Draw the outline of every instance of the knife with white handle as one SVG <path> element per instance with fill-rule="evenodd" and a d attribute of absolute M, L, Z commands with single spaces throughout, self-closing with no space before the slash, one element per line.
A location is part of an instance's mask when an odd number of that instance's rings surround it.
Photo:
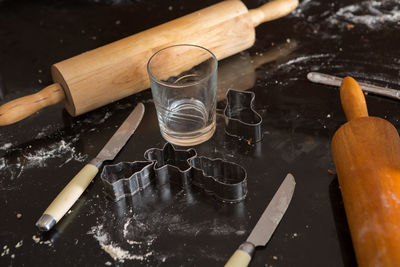
<path fill-rule="evenodd" d="M 358 83 L 362 90 L 367 92 L 392 98 L 399 100 L 400 100 L 400 91 L 398 90 L 378 86 L 360 82 Z M 311 72 L 307 74 L 308 81 L 309 80 L 313 82 L 316 83 L 340 87 L 342 80 L 342 78 L 331 75 L 315 72 Z"/>
<path fill-rule="evenodd" d="M 113 160 L 135 131 L 143 117 L 145 108 L 143 104 L 139 103 L 107 143 L 96 157 L 83 167 L 83 169 L 74 177 L 56 197 L 37 222 L 36 225 L 41 231 L 48 231 L 59 221 L 78 199 L 96 175 L 105 160 Z"/>
<path fill-rule="evenodd" d="M 281 220 L 289 205 L 293 195 L 295 187 L 295 181 L 293 175 L 289 173 L 284 180 L 265 210 L 254 228 L 245 242 L 241 244 L 237 250 L 234 253 L 224 267 L 243 267 L 248 266 L 254 253 L 256 247 L 261 246 L 266 246 L 276 228 Z"/>

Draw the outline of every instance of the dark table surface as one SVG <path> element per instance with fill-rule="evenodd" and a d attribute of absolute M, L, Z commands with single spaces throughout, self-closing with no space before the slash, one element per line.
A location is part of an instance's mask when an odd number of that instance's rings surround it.
<path fill-rule="evenodd" d="M 294 173 L 297 184 L 291 204 L 267 246 L 256 250 L 251 266 L 352 266 L 356 263 L 329 144 L 334 133 L 346 120 L 340 106 L 338 88 L 309 83 L 305 75 L 312 70 L 341 76 L 350 75 L 361 81 L 398 89 L 400 82 L 400 14 L 398 1 L 343 1 L 303 0 L 295 12 L 284 18 L 258 26 L 256 30 L 257 39 L 253 47 L 220 63 L 219 74 L 235 73 L 236 80 L 220 80 L 220 90 L 234 88 L 253 91 L 256 95 L 256 109 L 263 117 L 264 141 L 255 145 L 225 135 L 223 117 L 218 115 L 217 131 L 210 141 L 195 147 L 200 155 L 218 157 L 241 164 L 248 172 L 248 197 L 238 204 L 223 203 L 199 190 L 187 191 L 168 186 L 158 187 L 151 186 L 136 195 L 114 203 L 105 197 L 103 186 L 98 176 L 64 218 L 50 233 L 41 234 L 34 224 L 53 199 L 86 162 L 95 156 L 138 102 L 145 102 L 145 116 L 137 131 L 113 162 L 143 160 L 143 152 L 152 147 L 162 147 L 165 142 L 159 132 L 151 92 L 147 90 L 75 118 L 68 115 L 61 104 L 49 107 L 18 123 L 0 128 L 0 266 L 219 266 L 223 265 L 240 243 L 244 241 L 287 173 Z M 218 1 L 107 0 L 75 1 L 0 1 L 0 104 L 38 91 L 51 82 L 50 68 L 51 64 L 141 31 L 210 5 Z M 385 118 L 399 128 L 399 101 L 371 95 L 366 96 L 370 114 Z M 266 1 L 243 1 L 251 9 Z M 244 68 L 251 62 L 254 68 Z"/>

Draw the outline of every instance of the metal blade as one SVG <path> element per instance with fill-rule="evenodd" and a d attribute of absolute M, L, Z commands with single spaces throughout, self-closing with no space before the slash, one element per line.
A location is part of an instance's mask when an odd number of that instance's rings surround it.
<path fill-rule="evenodd" d="M 358 83 L 362 90 L 367 92 L 377 94 L 375 95 L 380 95 L 400 100 L 400 91 L 398 90 L 374 85 L 360 82 L 358 82 Z M 307 78 L 311 81 L 315 83 L 319 83 L 322 84 L 335 86 L 339 87 L 341 86 L 342 78 L 331 75 L 315 72 L 311 72 L 307 74 Z"/>
<path fill-rule="evenodd" d="M 142 119 L 144 114 L 145 109 L 143 104 L 139 103 L 123 123 L 118 129 L 96 157 L 92 162 L 97 166 L 106 160 L 111 160 L 115 158 L 115 157 L 126 143 L 135 131 Z"/>
<path fill-rule="evenodd" d="M 270 202 L 254 228 L 248 237 L 247 242 L 253 243 L 255 247 L 260 246 L 265 246 L 271 237 L 288 207 L 293 195 L 295 187 L 295 181 L 293 175 L 289 173 L 284 180 Z"/>

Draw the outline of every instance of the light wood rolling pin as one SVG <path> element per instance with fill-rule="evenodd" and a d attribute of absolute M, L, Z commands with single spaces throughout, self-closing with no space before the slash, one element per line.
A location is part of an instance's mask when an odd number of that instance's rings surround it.
<path fill-rule="evenodd" d="M 348 222 L 358 264 L 360 267 L 369 266 L 399 266 L 400 262 L 400 140 L 396 128 L 386 120 L 376 117 L 369 117 L 364 96 L 357 82 L 352 78 L 346 77 L 341 84 L 340 95 L 343 108 L 348 122 L 339 128 L 332 139 L 332 150 Z"/>
<path fill-rule="evenodd" d="M 148 88 L 150 83 L 147 75 L 146 64 L 151 55 L 160 49 L 171 45 L 184 43 L 200 45 L 212 51 L 216 56 L 218 60 L 222 59 L 251 47 L 255 41 L 255 27 L 262 23 L 276 19 L 288 14 L 298 6 L 298 0 L 273 0 L 256 9 L 248 10 L 242 2 L 237 0 L 230 0 L 221 2 L 193 13 L 131 36 L 65 60 L 51 66 L 51 71 L 54 83 L 38 93 L 20 98 L 0 106 L 0 126 L 14 123 L 31 115 L 44 107 L 64 101 L 66 110 L 74 117 Z M 182 61 L 193 61 L 191 54 L 186 54 Z"/>

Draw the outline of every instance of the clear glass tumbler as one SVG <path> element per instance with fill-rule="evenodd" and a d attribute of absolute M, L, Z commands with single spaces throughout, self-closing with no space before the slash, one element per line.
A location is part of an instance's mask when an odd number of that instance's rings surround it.
<path fill-rule="evenodd" d="M 160 130 L 162 135 L 168 142 L 182 146 L 190 146 L 202 143 L 214 135 L 216 124 L 217 72 L 217 60 L 213 53 L 205 48 L 195 45 L 183 44 L 168 47 L 160 50 L 153 55 L 148 61 L 147 68 L 150 79 L 152 93 L 157 113 Z"/>

